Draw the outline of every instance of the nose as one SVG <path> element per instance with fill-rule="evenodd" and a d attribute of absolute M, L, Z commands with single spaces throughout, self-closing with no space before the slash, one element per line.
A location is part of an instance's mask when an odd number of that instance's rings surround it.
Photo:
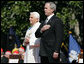
<path fill-rule="evenodd" d="M 43 9 L 46 10 L 46 8 Z"/>
<path fill-rule="evenodd" d="M 31 18 L 28 19 L 31 20 Z"/>
<path fill-rule="evenodd" d="M 46 9 L 43 10 L 46 11 Z"/>

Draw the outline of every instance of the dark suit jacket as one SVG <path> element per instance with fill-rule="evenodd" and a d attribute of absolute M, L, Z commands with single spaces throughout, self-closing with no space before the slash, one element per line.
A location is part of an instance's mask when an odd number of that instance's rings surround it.
<path fill-rule="evenodd" d="M 42 33 L 40 32 L 41 28 L 45 25 L 45 21 L 44 23 L 43 21 L 37 30 L 35 34 L 35 35 L 37 38 L 41 37 L 40 46 L 40 53 L 39 51 L 41 57 L 42 56 L 46 56 L 51 57 L 53 54 L 53 52 L 58 52 L 59 54 L 60 50 L 61 44 L 63 40 L 63 32 L 64 34 L 63 24 L 61 20 L 57 17 L 55 15 L 51 17 L 47 24 L 51 26 L 50 28 Z"/>
<path fill-rule="evenodd" d="M 8 57 L 7 59 L 4 55 L 2 58 L 1 56 L 1 63 L 8 63 Z"/>

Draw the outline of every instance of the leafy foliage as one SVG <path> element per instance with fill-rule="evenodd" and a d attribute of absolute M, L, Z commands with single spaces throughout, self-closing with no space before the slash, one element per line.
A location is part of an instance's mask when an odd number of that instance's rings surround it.
<path fill-rule="evenodd" d="M 30 12 L 35 11 L 39 12 L 41 16 L 40 21 L 41 19 L 41 21 L 45 19 L 47 17 L 44 15 L 44 11 L 43 8 L 44 10 L 44 5 L 46 1 L 1 1 L 1 31 L 6 34 L 7 34 L 10 27 L 10 26 L 14 26 L 15 28 L 16 34 L 20 36 L 20 37 L 25 35 L 25 33 L 29 26 L 30 26 L 29 22 L 28 18 L 29 19 Z M 57 8 L 56 15 L 61 18 L 64 24 L 64 32 L 65 36 L 64 37 L 64 41 L 66 41 L 68 37 L 68 31 L 71 29 L 70 26 L 74 26 L 76 22 L 80 22 L 81 17 L 83 14 L 83 1 L 52 1 L 55 2 L 57 4 Z"/>

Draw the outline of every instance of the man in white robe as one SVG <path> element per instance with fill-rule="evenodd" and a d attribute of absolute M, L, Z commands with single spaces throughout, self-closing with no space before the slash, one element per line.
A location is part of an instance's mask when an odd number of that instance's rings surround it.
<path fill-rule="evenodd" d="M 35 33 L 38 28 L 40 24 L 39 20 L 40 18 L 40 16 L 38 12 L 31 12 L 30 14 L 30 18 L 29 18 L 31 26 L 32 25 L 27 31 L 25 37 L 25 41 L 24 39 L 23 45 L 26 46 L 26 50 L 24 58 L 24 63 L 40 63 L 39 49 L 40 45 L 40 38 L 36 38 L 35 35 Z"/>

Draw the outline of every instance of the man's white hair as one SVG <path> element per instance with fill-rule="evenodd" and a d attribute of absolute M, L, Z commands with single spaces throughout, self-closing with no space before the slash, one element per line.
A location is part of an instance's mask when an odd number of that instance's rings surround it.
<path fill-rule="evenodd" d="M 30 16 L 32 13 L 36 19 L 37 17 L 40 21 L 40 14 L 37 12 L 30 12 Z"/>

